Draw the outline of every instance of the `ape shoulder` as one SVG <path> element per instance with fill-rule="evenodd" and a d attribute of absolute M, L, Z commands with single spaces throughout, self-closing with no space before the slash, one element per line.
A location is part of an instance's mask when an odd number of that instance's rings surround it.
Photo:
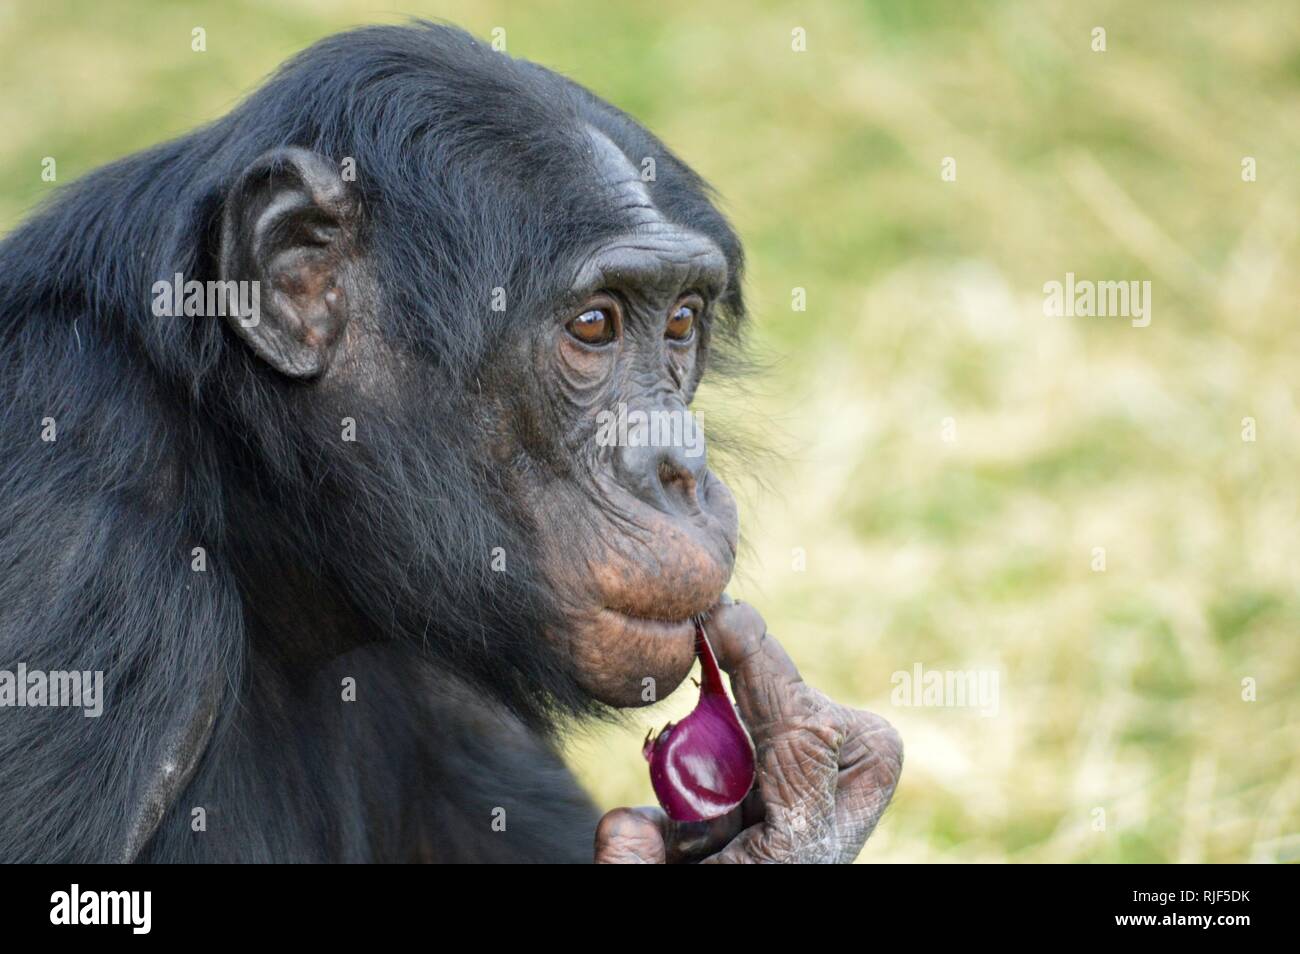
<path fill-rule="evenodd" d="M 296 672 L 269 659 L 255 659 L 246 701 L 216 729 L 198 772 L 173 805 L 139 860 L 154 862 L 590 862 L 598 810 L 567 769 L 554 743 L 479 695 L 466 684 L 433 667 L 418 651 L 400 644 L 378 643 L 336 656 L 312 673 Z"/>

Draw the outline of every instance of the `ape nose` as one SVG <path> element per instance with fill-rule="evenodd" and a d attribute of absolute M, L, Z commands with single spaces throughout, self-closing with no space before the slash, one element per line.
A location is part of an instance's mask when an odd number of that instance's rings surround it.
<path fill-rule="evenodd" d="M 697 486 L 707 470 L 707 459 L 702 443 L 698 447 L 662 446 L 627 446 L 620 448 L 617 457 L 617 466 L 620 480 L 629 491 L 640 500 L 664 512 L 671 514 L 688 514 L 698 512 Z"/>

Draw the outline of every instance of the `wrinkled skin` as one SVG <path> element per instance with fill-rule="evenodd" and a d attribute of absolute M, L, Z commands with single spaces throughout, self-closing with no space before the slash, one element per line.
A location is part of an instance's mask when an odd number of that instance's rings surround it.
<path fill-rule="evenodd" d="M 620 808 L 605 814 L 597 831 L 595 853 L 597 863 L 849 863 L 854 861 L 891 799 L 902 767 L 902 745 L 896 731 L 881 717 L 836 704 L 801 679 L 797 669 L 752 606 L 725 600 L 710 617 L 708 629 L 723 668 L 729 673 L 739 710 L 757 748 L 757 787 L 743 805 L 722 818 L 700 823 L 675 823 L 658 808 Z"/>
<path fill-rule="evenodd" d="M 547 546 L 552 584 L 568 605 L 567 631 L 553 634 L 579 661 L 584 686 L 600 700 L 615 706 L 638 706 L 664 696 L 683 680 L 694 662 L 694 631 L 689 619 L 715 603 L 732 573 L 738 534 L 737 508 L 729 490 L 708 468 L 704 446 L 607 446 L 598 441 L 599 415 L 623 408 L 629 413 L 664 414 L 683 422 L 708 361 L 713 308 L 731 279 L 726 258 L 716 243 L 692 228 L 668 221 L 653 204 L 637 170 L 603 133 L 588 130 L 600 180 L 594 186 L 626 214 L 627 232 L 600 242 L 575 266 L 565 300 L 557 303 L 555 318 L 505 352 L 491 386 L 512 399 L 497 413 L 514 424 L 498 453 L 514 462 L 520 445 L 532 466 L 520 472 L 514 494 L 527 500 Z M 610 340 L 594 344 L 575 337 L 570 322 L 594 311 L 609 317 Z M 696 313 L 689 334 L 676 338 L 666 333 L 670 315 L 685 303 Z M 645 698 L 646 679 L 654 680 L 654 698 Z"/>

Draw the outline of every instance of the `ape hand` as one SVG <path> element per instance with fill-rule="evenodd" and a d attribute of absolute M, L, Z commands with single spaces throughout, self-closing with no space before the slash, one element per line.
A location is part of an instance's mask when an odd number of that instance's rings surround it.
<path fill-rule="evenodd" d="M 656 808 L 616 809 L 603 816 L 596 833 L 597 863 L 671 863 L 701 860 L 707 863 L 850 863 L 855 859 L 891 798 L 902 768 L 902 743 L 896 731 L 882 717 L 838 705 L 802 680 L 793 662 L 767 630 L 763 619 L 750 605 L 725 601 L 710 616 L 707 629 L 723 670 L 729 673 L 740 713 L 756 745 L 757 784 L 741 808 L 710 822 L 678 823 Z"/>

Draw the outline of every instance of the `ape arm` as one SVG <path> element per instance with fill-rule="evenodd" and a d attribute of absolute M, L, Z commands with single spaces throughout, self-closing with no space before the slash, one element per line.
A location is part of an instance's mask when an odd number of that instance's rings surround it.
<path fill-rule="evenodd" d="M 119 859 L 123 863 L 135 862 L 156 830 L 168 810 L 192 778 L 211 738 L 224 694 L 224 687 L 219 679 L 213 678 L 208 689 L 200 697 L 190 716 L 174 724 L 163 743 L 160 755 L 153 768 L 150 779 L 140 791 L 140 801 L 132 814 L 133 820 Z"/>
<path fill-rule="evenodd" d="M 588 862 L 599 811 L 566 768 L 554 745 L 456 678 L 438 670 L 419 649 L 386 640 L 340 654 L 323 663 L 281 665 L 254 648 L 236 705 L 227 705 L 189 783 L 177 788 L 170 807 L 137 859 L 152 862 Z M 203 830 L 194 827 L 194 811 L 204 808 Z"/>

